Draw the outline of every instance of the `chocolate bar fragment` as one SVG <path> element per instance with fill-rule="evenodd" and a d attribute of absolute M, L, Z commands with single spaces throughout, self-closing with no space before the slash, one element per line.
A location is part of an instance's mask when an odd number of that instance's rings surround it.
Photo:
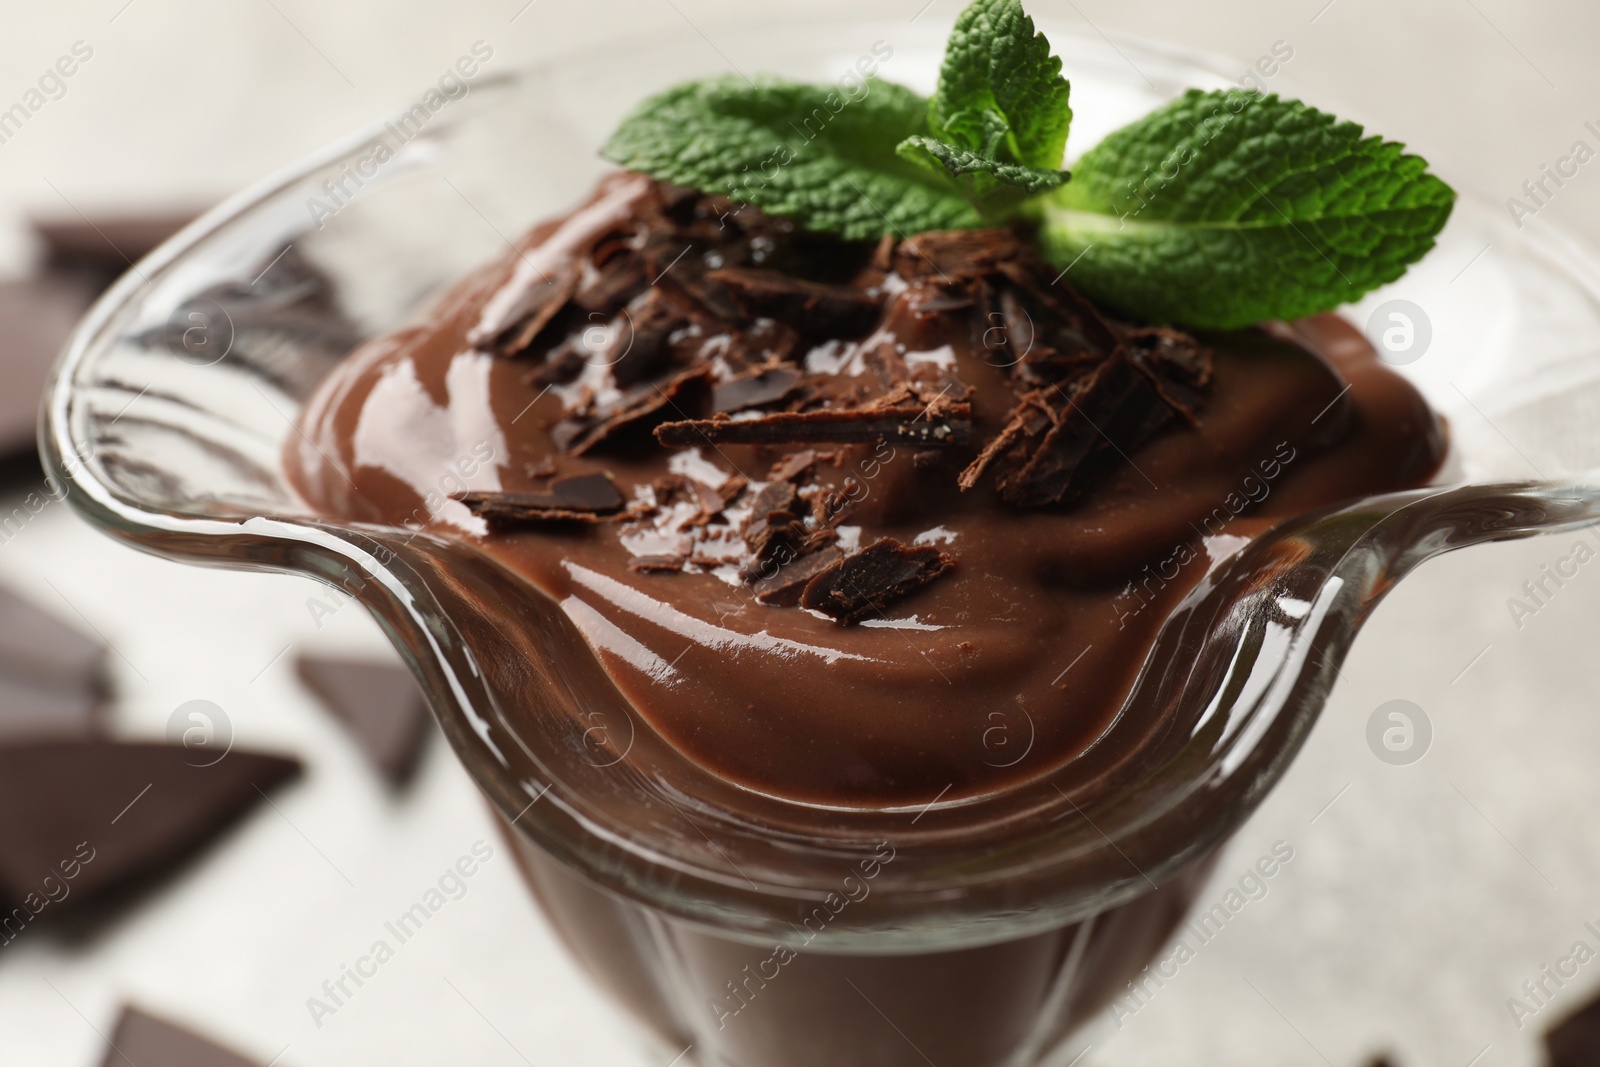
<path fill-rule="evenodd" d="M 98 287 L 92 282 L 70 276 L 52 275 L 38 278 L 0 283 L 0 470 L 8 477 L 21 475 L 24 464 L 6 462 L 25 459 L 27 475 L 37 482 L 38 469 L 34 454 L 39 407 L 52 365 L 78 322 L 92 303 Z"/>
<path fill-rule="evenodd" d="M 301 655 L 296 662 L 297 672 L 303 683 L 317 695 L 327 710 L 346 728 L 373 766 L 396 788 L 404 784 L 413 775 L 429 732 L 427 703 L 410 672 L 395 664 L 310 655 Z"/>
<path fill-rule="evenodd" d="M 107 1044 L 100 1067 L 261 1067 L 258 1063 L 172 1022 L 167 1021 L 133 1007 L 125 1007 Z"/>
<path fill-rule="evenodd" d="M 300 763 L 290 758 L 235 749 L 198 767 L 194 752 L 180 745 L 89 740 L 0 745 L 0 929 L 8 939 L 21 935 L 30 925 L 56 921 L 165 872 L 188 858 L 262 800 L 266 791 L 299 775 Z"/>
<path fill-rule="evenodd" d="M 1549 1067 L 1593 1067 L 1600 1062 L 1600 997 L 1597 997 L 1560 1020 L 1545 1032 L 1544 1039 Z"/>
<path fill-rule="evenodd" d="M 453 497 L 493 525 L 507 526 L 533 523 L 566 522 L 599 523 L 621 511 L 625 501 L 609 477 L 599 472 L 554 479 L 545 493 L 508 493 L 476 490 L 459 493 Z"/>
<path fill-rule="evenodd" d="M 108 284 L 197 217 L 198 209 L 141 213 L 121 213 L 86 217 L 76 214 L 34 218 L 31 224 L 45 251 L 45 267 L 50 270 L 81 271 L 100 276 Z"/>

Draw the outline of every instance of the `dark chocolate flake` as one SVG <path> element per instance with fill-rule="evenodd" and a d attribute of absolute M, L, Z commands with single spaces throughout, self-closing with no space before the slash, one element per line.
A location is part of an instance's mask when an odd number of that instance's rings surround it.
<path fill-rule="evenodd" d="M 629 570 L 641 573 L 680 573 L 689 561 L 687 557 L 680 555 L 648 555 L 635 557 L 629 560 Z"/>
<path fill-rule="evenodd" d="M 970 404 L 958 402 L 931 407 L 917 404 L 882 407 L 842 408 L 802 412 L 776 412 L 753 418 L 733 419 L 721 415 L 708 419 L 664 423 L 656 428 L 656 440 L 668 447 L 686 447 L 704 444 L 866 443 L 881 441 L 902 442 L 920 447 L 963 447 L 971 437 Z"/>
<path fill-rule="evenodd" d="M 554 479 L 545 493 L 510 493 L 476 490 L 455 494 L 454 499 L 461 501 L 475 514 L 486 519 L 492 525 L 515 525 L 544 522 L 603 522 L 623 509 L 624 499 L 607 474 L 591 473 Z"/>
<path fill-rule="evenodd" d="M 634 388 L 621 408 L 601 419 L 565 422 L 557 425 L 552 432 L 552 439 L 571 455 L 581 456 L 601 446 L 631 435 L 630 431 L 648 426 L 671 415 L 683 417 L 688 409 L 700 409 L 710 380 L 710 367 L 701 364 L 662 382 L 648 382 Z"/>
<path fill-rule="evenodd" d="M 785 398 L 801 380 L 803 374 L 793 366 L 778 365 L 762 367 L 752 372 L 715 384 L 712 394 L 712 410 L 718 413 L 731 413 L 776 402 Z"/>
<path fill-rule="evenodd" d="M 774 465 L 769 473 L 769 480 L 799 483 L 807 477 L 817 462 L 818 456 L 814 450 L 804 449 L 789 455 Z"/>
<path fill-rule="evenodd" d="M 780 271 L 763 268 L 726 268 L 707 272 L 706 279 L 727 288 L 741 311 L 752 317 L 769 317 L 786 323 L 808 334 L 842 338 L 863 336 L 877 324 L 881 309 L 878 298 L 859 288 L 808 281 Z"/>
<path fill-rule="evenodd" d="M 1059 389 L 1054 390 L 1063 402 L 1054 413 L 1054 423 L 1024 463 L 1000 478 L 998 485 L 1001 498 L 1014 505 L 1035 507 L 1070 502 L 1082 497 L 1094 483 L 1117 466 L 1130 462 L 1129 455 L 1169 422 L 1174 413 L 1157 392 L 1153 379 L 1121 352 L 1103 363 L 1069 394 Z"/>
<path fill-rule="evenodd" d="M 867 618 L 882 615 L 886 607 L 902 599 L 951 570 L 956 564 L 957 558 L 931 546 L 909 547 L 894 538 L 883 538 L 854 554 L 836 562 L 812 578 L 801 593 L 800 606 L 826 615 L 843 625 L 853 624 Z"/>
<path fill-rule="evenodd" d="M 769 563 L 768 572 L 755 578 L 752 587 L 756 600 L 765 605 L 791 607 L 798 604 L 802 593 L 811 580 L 843 558 L 843 554 L 838 548 L 829 546 L 773 569 Z"/>

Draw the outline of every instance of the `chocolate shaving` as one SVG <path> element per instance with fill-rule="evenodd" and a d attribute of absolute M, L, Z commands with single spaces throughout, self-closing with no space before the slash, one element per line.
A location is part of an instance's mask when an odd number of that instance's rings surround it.
<path fill-rule="evenodd" d="M 792 607 L 799 604 L 803 590 L 815 577 L 842 559 L 844 554 L 836 547 L 829 546 L 780 566 L 775 572 L 755 579 L 751 584 L 757 602 L 774 606 Z"/>
<path fill-rule="evenodd" d="M 1095 481 L 1127 461 L 1126 457 L 1163 427 L 1175 413 L 1162 399 L 1152 376 L 1121 351 L 1098 366 L 1068 397 L 1058 388 L 1052 391 L 1065 402 L 1049 412 L 1053 424 L 1024 462 L 1000 478 L 998 487 L 1001 498 L 1014 505 L 1036 507 L 1058 504 L 1081 498 Z"/>
<path fill-rule="evenodd" d="M 531 386 L 575 383 L 557 395 L 561 413 L 547 431 L 558 450 L 579 457 L 604 448 L 628 459 L 648 459 L 654 446 L 756 445 L 754 462 L 771 464 L 767 483 L 753 493 L 737 475 L 716 488 L 678 476 L 656 479 L 653 509 L 641 499 L 630 508 L 606 476 L 556 480 L 545 493 L 464 493 L 456 497 L 495 525 L 632 521 L 669 538 L 659 554 L 635 557 L 628 566 L 642 574 L 736 566 L 760 603 L 809 606 L 844 623 L 853 623 L 947 572 L 956 560 L 933 547 L 908 547 L 887 537 L 848 557 L 838 548 L 837 524 L 853 511 L 855 477 L 838 486 L 813 482 L 820 462 L 841 466 L 842 447 L 820 456 L 814 448 L 892 443 L 910 448 L 909 477 L 926 486 L 954 477 L 963 490 L 992 475 L 999 498 L 1018 507 L 1070 506 L 1127 465 L 1140 447 L 1178 422 L 1198 423 L 1212 372 L 1212 352 L 1187 333 L 1109 320 L 1044 262 L 1022 231 L 1004 228 L 932 232 L 870 244 L 799 232 L 792 222 L 682 187 L 651 182 L 635 209 L 571 252 L 571 263 L 548 284 L 532 284 L 494 333 L 493 352 L 532 355 Z M 973 386 L 960 377 L 960 365 L 933 354 L 944 344 L 981 360 L 1009 381 L 1013 404 L 1003 426 L 975 436 Z M 608 319 L 613 329 L 603 351 L 585 343 L 585 331 Z"/>
<path fill-rule="evenodd" d="M 731 413 L 780 401 L 792 392 L 801 379 L 802 373 L 792 366 L 775 365 L 762 367 L 755 371 L 714 385 L 712 396 L 712 410 L 718 413 Z"/>
<path fill-rule="evenodd" d="M 971 437 L 971 406 L 963 401 L 940 404 L 938 412 L 918 404 L 772 413 L 753 418 L 733 419 L 721 414 L 712 418 L 664 423 L 656 428 L 656 440 L 666 447 L 685 447 L 703 444 L 869 443 L 895 441 L 922 447 L 963 447 Z"/>
<path fill-rule="evenodd" d="M 813 282 L 771 269 L 742 267 L 714 270 L 706 273 L 706 279 L 726 287 L 740 310 L 749 316 L 774 318 L 807 333 L 836 338 L 860 337 L 870 331 L 877 322 L 881 308 L 876 297 L 858 288 Z"/>
<path fill-rule="evenodd" d="M 1010 229 L 972 229 L 921 233 L 902 241 L 894 253 L 894 270 L 907 280 L 934 277 L 947 281 L 976 278 L 994 274 L 1007 262 L 1037 262 L 1037 252 Z"/>
<path fill-rule="evenodd" d="M 669 408 L 676 414 L 682 415 L 684 404 L 697 409 L 700 405 L 693 398 L 695 394 L 708 391 L 707 387 L 710 377 L 710 367 L 702 365 L 689 369 L 663 382 L 652 382 L 636 387 L 621 408 L 607 417 L 578 424 L 562 424 L 567 427 L 556 442 L 572 455 L 581 456 L 624 435 L 627 431 L 649 425 L 665 416 Z M 559 425 L 553 435 L 563 429 Z"/>
<path fill-rule="evenodd" d="M 812 449 L 804 449 L 790 454 L 771 468 L 768 476 L 771 481 L 796 482 L 803 480 L 810 472 L 818 460 L 818 454 Z"/>
<path fill-rule="evenodd" d="M 811 579 L 802 592 L 799 602 L 802 607 L 825 614 L 844 626 L 872 616 L 881 616 L 886 607 L 902 599 L 951 570 L 957 562 L 956 558 L 931 546 L 909 547 L 895 539 L 885 537 L 852 555 L 834 563 Z"/>
<path fill-rule="evenodd" d="M 1165 327 L 1153 327 L 1129 331 L 1123 340 L 1130 358 L 1148 374 L 1161 398 L 1179 415 L 1192 425 L 1198 425 L 1198 413 L 1203 400 L 1203 390 L 1209 383 L 1212 371 L 1212 351 L 1191 336 Z"/>
<path fill-rule="evenodd" d="M 687 557 L 680 555 L 651 555 L 634 557 L 630 560 L 628 565 L 630 570 L 641 573 L 679 573 L 689 561 Z"/>
<path fill-rule="evenodd" d="M 511 493 L 475 490 L 455 494 L 453 498 L 462 502 L 475 514 L 495 525 L 516 525 L 545 522 L 571 522 L 598 523 L 621 511 L 625 500 L 606 473 L 593 473 L 553 479 L 546 493 Z"/>

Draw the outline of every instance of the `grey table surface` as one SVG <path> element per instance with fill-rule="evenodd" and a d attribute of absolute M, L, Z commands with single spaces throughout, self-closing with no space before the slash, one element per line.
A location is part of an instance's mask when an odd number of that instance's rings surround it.
<path fill-rule="evenodd" d="M 185 569 L 116 546 L 53 505 L 0 547 L 0 578 L 65 617 L 101 631 L 116 649 L 117 730 L 156 738 L 178 703 L 207 698 L 228 712 L 239 743 L 301 754 L 309 773 L 161 890 L 85 941 L 29 934 L 0 955 L 0 1062 L 38 1067 L 91 1067 L 124 1000 L 192 1023 L 258 1057 L 292 1067 L 365 1063 L 650 1063 L 534 914 L 472 788 L 443 745 L 433 744 L 412 790 L 388 796 L 335 725 L 313 706 L 288 667 L 295 650 L 385 652 L 384 640 L 355 607 L 317 620 L 305 580 Z M 1359 639 L 1327 710 L 1293 771 L 1229 848 L 1204 901 L 1220 900 L 1277 841 L 1295 857 L 1163 987 L 1099 1025 L 1082 1065 L 1355 1064 L 1383 1049 L 1411 1067 L 1513 1067 L 1538 1063 L 1541 1027 L 1600 989 L 1600 964 L 1586 964 L 1549 1005 L 1519 1026 L 1506 1001 L 1581 940 L 1600 948 L 1584 922 L 1600 919 L 1599 719 L 1589 713 L 1600 676 L 1600 583 L 1586 568 L 1533 616 L 1515 620 L 1506 602 L 1581 534 L 1464 551 L 1428 564 L 1385 602 Z M 212 199 L 318 148 L 430 81 L 476 39 L 490 41 L 507 68 L 567 49 L 602 48 L 618 32 L 694 23 L 713 55 L 719 21 L 750 10 L 729 0 L 471 0 L 458 3 L 280 0 L 96 0 L 56 6 L 7 2 L 0 11 L 0 102 L 17 98 L 47 65 L 81 39 L 95 51 L 66 89 L 0 149 L 0 270 L 25 271 L 32 255 L 21 222 L 26 215 Z M 1511 197 L 1600 121 L 1600 7 L 1549 0 L 1280 0 L 1207 5 L 1151 0 L 1035 0 L 1030 10 L 1099 32 L 1141 34 L 1248 62 L 1286 40 L 1297 94 L 1388 117 L 1384 131 L 1495 197 Z M 480 838 L 497 852 L 455 900 L 337 1014 L 314 1021 L 305 1002 Z M 1380 762 L 1365 742 L 1371 712 L 1393 698 L 1415 702 L 1434 724 L 1431 750 L 1409 767 Z M 956 0 L 765 3 L 762 10 L 794 16 L 951 20 Z M 1600 248 L 1600 178 L 1581 170 L 1539 213 Z"/>

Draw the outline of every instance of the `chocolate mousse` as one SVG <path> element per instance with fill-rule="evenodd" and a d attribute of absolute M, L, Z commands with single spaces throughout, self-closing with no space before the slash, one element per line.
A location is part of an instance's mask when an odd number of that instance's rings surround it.
<path fill-rule="evenodd" d="M 416 325 L 363 345 L 322 384 L 289 448 L 288 468 L 304 499 L 322 515 L 457 539 L 560 605 L 632 708 L 671 746 L 722 778 L 767 796 L 868 810 L 977 796 L 1060 770 L 1114 724 L 1160 626 L 1189 591 L 1251 538 L 1287 517 L 1429 482 L 1444 456 L 1445 432 L 1417 391 L 1380 363 L 1359 332 L 1333 314 L 1237 331 L 1193 333 L 1106 316 L 1041 259 L 1020 226 L 851 241 L 810 232 L 751 207 L 630 173 L 615 173 L 573 214 L 537 227 L 510 253 L 463 281 Z M 1027 757 L 1008 764 L 974 741 L 995 708 L 1022 708 L 1034 733 Z"/>

